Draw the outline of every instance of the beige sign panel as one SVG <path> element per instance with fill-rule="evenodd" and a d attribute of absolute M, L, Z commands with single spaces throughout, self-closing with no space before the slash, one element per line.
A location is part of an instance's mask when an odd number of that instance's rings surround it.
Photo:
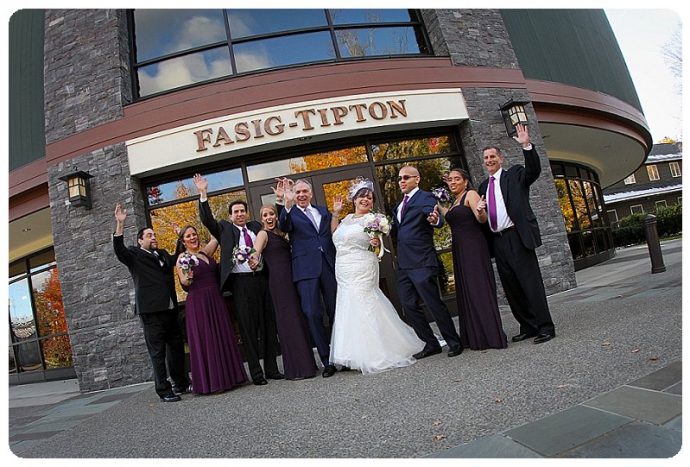
<path fill-rule="evenodd" d="M 469 118 L 460 88 L 364 94 L 297 103 L 212 119 L 164 131 L 127 141 L 128 155 L 131 175 L 150 174 L 181 167 L 188 167 L 259 151 L 284 147 L 290 147 L 338 137 L 409 128 L 419 128 L 456 123 Z"/>

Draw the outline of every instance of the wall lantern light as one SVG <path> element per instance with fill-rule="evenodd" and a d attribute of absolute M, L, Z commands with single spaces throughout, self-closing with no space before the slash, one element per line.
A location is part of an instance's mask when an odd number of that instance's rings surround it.
<path fill-rule="evenodd" d="M 519 123 L 526 125 L 528 124 L 528 120 L 524 105 L 528 103 L 525 101 L 518 101 L 511 99 L 500 107 L 500 108 L 508 136 L 513 136 L 517 134 L 515 127 Z"/>
<path fill-rule="evenodd" d="M 86 172 L 82 171 L 77 171 L 59 178 L 67 183 L 68 189 L 69 201 L 71 205 L 76 207 L 83 206 L 87 209 L 91 209 L 91 199 L 89 181 L 93 176 Z"/>

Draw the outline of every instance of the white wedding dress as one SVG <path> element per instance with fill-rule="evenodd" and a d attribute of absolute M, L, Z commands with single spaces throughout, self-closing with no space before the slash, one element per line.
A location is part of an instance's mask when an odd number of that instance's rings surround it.
<path fill-rule="evenodd" d="M 364 231 L 364 223 L 361 218 L 356 218 L 350 213 L 343 220 L 333 235 L 336 252 L 335 272 L 338 286 L 337 292 L 335 318 L 332 331 L 330 361 L 334 363 L 360 370 L 363 374 L 374 373 L 409 365 L 417 361 L 411 356 L 423 349 L 424 344 L 410 327 L 401 320 L 392 304 L 379 288 L 379 264 L 376 255 L 368 250 L 369 236 Z"/>

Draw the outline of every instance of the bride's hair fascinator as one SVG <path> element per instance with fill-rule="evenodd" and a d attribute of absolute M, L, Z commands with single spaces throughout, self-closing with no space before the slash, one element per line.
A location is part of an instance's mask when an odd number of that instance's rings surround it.
<path fill-rule="evenodd" d="M 351 182 L 348 192 L 348 200 L 352 201 L 358 192 L 363 189 L 369 189 L 373 194 L 374 190 L 373 182 L 371 180 L 364 178 L 360 176 Z"/>

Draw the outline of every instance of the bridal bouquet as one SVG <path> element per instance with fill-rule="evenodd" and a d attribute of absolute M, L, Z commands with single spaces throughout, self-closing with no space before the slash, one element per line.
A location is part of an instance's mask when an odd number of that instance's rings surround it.
<path fill-rule="evenodd" d="M 439 203 L 443 205 L 447 204 L 451 204 L 453 200 L 452 196 L 446 188 L 442 187 L 439 187 L 432 190 L 432 193 Z"/>
<path fill-rule="evenodd" d="M 257 252 L 253 247 L 241 246 L 238 245 L 234 248 L 233 253 L 233 260 L 236 265 L 242 264 L 249 260 L 250 256 Z M 261 258 L 257 267 L 254 271 L 259 271 L 263 269 L 263 262 L 262 258 Z"/>
<path fill-rule="evenodd" d="M 385 251 L 389 251 L 383 246 L 383 235 L 389 235 L 391 228 L 391 222 L 390 218 L 380 213 L 369 213 L 364 218 L 365 223 L 364 232 L 368 234 L 371 239 L 378 238 L 380 243 L 380 247 L 369 246 L 368 250 L 376 253 L 380 261 Z"/>
<path fill-rule="evenodd" d="M 188 276 L 189 272 L 193 266 L 196 266 L 200 263 L 196 255 L 186 252 L 180 255 L 179 262 L 179 266 L 185 276 Z"/>

